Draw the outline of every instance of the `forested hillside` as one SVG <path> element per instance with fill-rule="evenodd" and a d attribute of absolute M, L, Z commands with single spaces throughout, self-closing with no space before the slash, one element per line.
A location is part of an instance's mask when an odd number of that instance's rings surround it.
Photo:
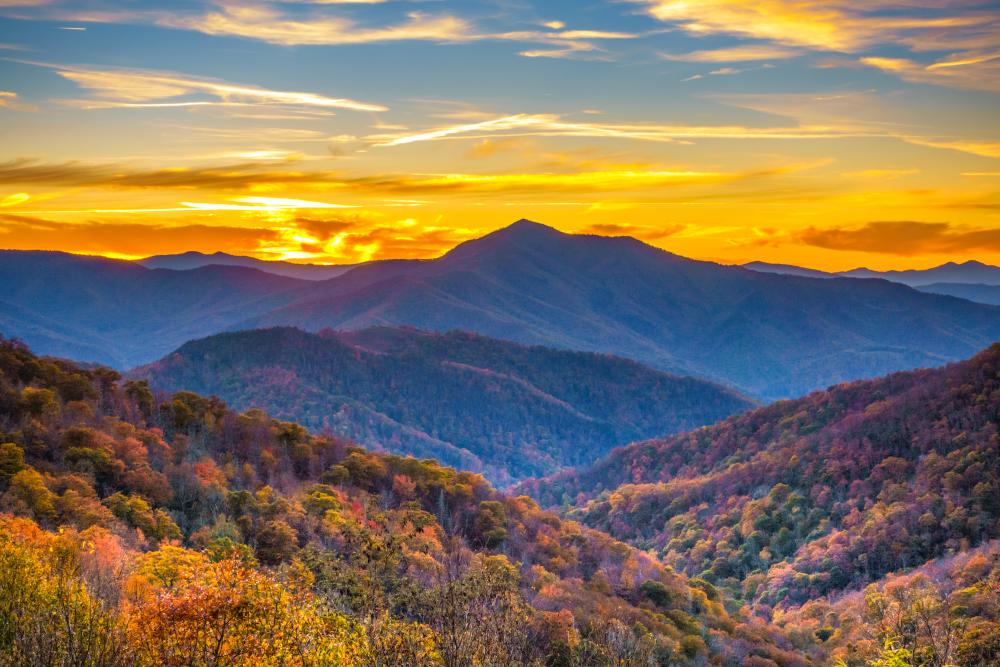
<path fill-rule="evenodd" d="M 339 439 L 314 436 L 297 424 L 275 420 L 260 411 L 236 413 L 219 401 L 183 391 L 160 399 L 142 381 L 125 381 L 108 369 L 85 370 L 63 361 L 36 357 L 17 342 L 0 342 L 0 663 L 22 665 L 445 665 L 804 665 L 809 661 L 772 627 L 739 611 L 709 582 L 677 574 L 650 556 L 598 532 L 541 510 L 531 499 L 497 494 L 481 476 L 426 461 L 367 452 Z"/>
<path fill-rule="evenodd" d="M 278 418 L 296 421 L 318 432 L 326 429 L 371 447 L 438 460 L 446 464 L 483 473 L 495 483 L 504 484 L 527 476 L 546 474 L 563 467 L 590 463 L 620 444 L 710 424 L 753 405 L 733 391 L 701 380 L 671 375 L 620 358 L 521 345 L 460 332 L 433 334 L 410 329 L 376 328 L 353 332 L 326 331 L 316 335 L 289 327 L 218 335 L 186 344 L 158 363 L 137 370 L 133 375 L 150 379 L 153 388 L 191 391 L 220 397 L 239 411 L 259 406 Z"/>
<path fill-rule="evenodd" d="M 993 540 L 977 548 L 935 561 L 905 573 L 890 575 L 876 584 L 834 599 L 819 599 L 775 615 L 777 622 L 799 643 L 816 642 L 826 662 L 840 660 L 843 667 L 858 667 L 894 665 L 961 666 L 989 667 L 1000 663 L 1000 541 Z"/>
<path fill-rule="evenodd" d="M 691 433 L 624 447 L 590 468 L 522 485 L 546 506 L 565 505 L 569 516 L 658 554 L 681 571 L 708 580 L 748 602 L 761 614 L 874 582 L 889 573 L 914 567 L 1000 536 L 1000 347 L 999 343 L 967 361 L 936 369 L 894 374 L 878 380 L 846 384 L 793 401 L 781 402 Z"/>

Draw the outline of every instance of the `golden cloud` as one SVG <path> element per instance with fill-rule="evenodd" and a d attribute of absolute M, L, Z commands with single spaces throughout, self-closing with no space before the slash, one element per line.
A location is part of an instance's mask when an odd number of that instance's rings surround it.
<path fill-rule="evenodd" d="M 943 60 L 926 65 L 907 58 L 863 57 L 858 61 L 862 64 L 895 74 L 906 81 L 963 88 L 973 90 L 1000 91 L 1000 53 L 970 54 L 963 57 Z"/>
<path fill-rule="evenodd" d="M 765 60 L 775 60 L 791 58 L 803 55 L 801 50 L 786 47 L 763 44 L 754 44 L 734 47 L 709 50 L 703 50 L 686 53 L 660 53 L 661 57 L 667 60 L 688 62 L 711 63 L 746 62 Z"/>
<path fill-rule="evenodd" d="M 271 186 L 301 187 L 317 191 L 335 191 L 343 195 L 401 194 L 527 192 L 564 191 L 589 192 L 650 189 L 684 185 L 719 184 L 784 173 L 783 169 L 746 172 L 720 172 L 647 168 L 639 165 L 621 167 L 600 159 L 578 162 L 578 157 L 571 156 L 557 166 L 573 169 L 585 164 L 617 166 L 598 170 L 521 173 L 484 174 L 462 173 L 356 176 L 352 177 L 325 171 L 285 171 L 267 170 L 253 164 L 203 168 L 171 168 L 148 171 L 128 169 L 119 165 L 91 165 L 80 163 L 47 164 L 25 160 L 17 160 L 0 163 L 0 184 L 37 184 L 74 187 L 84 186 L 123 189 L 143 189 L 240 190 Z M 268 197 L 243 197 L 226 204 L 212 204 L 218 210 L 239 210 L 247 206 L 270 206 L 274 208 L 309 208 L 309 201 Z M 203 205 L 185 201 L 182 206 L 194 207 Z"/>
<path fill-rule="evenodd" d="M 908 58 L 869 56 L 859 59 L 862 63 L 894 73 L 909 81 L 984 90 L 997 90 L 997 35 L 1000 31 L 1000 10 L 995 3 L 945 3 L 934 0 L 910 0 L 902 4 L 896 0 L 871 0 L 863 3 L 852 0 L 755 0 L 701 0 L 694 2 L 671 0 L 632 0 L 644 5 L 651 16 L 699 36 L 720 33 L 755 39 L 785 48 L 856 53 L 878 46 L 904 44 L 914 52 L 950 51 L 952 55 L 946 60 L 924 65 Z M 753 45 L 721 50 L 722 56 L 713 55 L 714 51 L 701 51 L 689 56 L 666 54 L 669 59 L 724 62 L 727 50 L 735 63 L 744 50 L 749 59 L 757 59 L 754 50 L 768 47 Z"/>
<path fill-rule="evenodd" d="M 928 35 L 933 35 L 938 43 L 948 43 L 953 48 L 974 48 L 991 35 L 994 42 L 998 15 L 995 9 L 986 8 L 980 11 L 965 11 L 961 17 L 948 13 L 955 10 L 950 4 L 931 0 L 913 0 L 902 5 L 914 11 L 909 15 L 899 15 L 900 3 L 895 0 L 871 0 L 863 3 L 852 0 L 758 0 L 752 3 L 741 0 L 701 0 L 694 2 L 671 0 L 634 0 L 646 6 L 648 13 L 659 20 L 673 24 L 695 35 L 723 33 L 818 50 L 852 52 L 872 45 L 904 42 L 918 44 Z"/>
<path fill-rule="evenodd" d="M 171 253 L 192 250 L 211 252 L 224 248 L 235 253 L 249 252 L 257 248 L 262 240 L 278 238 L 276 232 L 270 229 L 229 226 L 195 225 L 170 226 L 144 223 L 112 223 L 104 222 L 64 223 L 36 217 L 0 214 L 0 244 L 9 249 L 47 249 L 90 254 L 104 254 L 122 257 L 146 257 L 153 248 L 159 253 Z"/>
<path fill-rule="evenodd" d="M 363 27 L 348 19 L 326 15 L 312 16 L 305 20 L 293 19 L 269 7 L 235 2 L 221 2 L 219 10 L 196 16 L 176 15 L 161 13 L 155 17 L 155 23 L 162 26 L 192 30 L 211 35 L 244 37 L 282 45 L 336 45 L 413 40 L 449 42 L 466 40 L 472 38 L 472 29 L 464 20 L 451 16 L 430 16 L 416 12 L 410 13 L 406 22 L 382 27 Z"/>
<path fill-rule="evenodd" d="M 937 253 L 950 253 L 975 251 L 1000 252 L 1000 229 L 981 229 L 956 226 L 946 222 L 894 221 L 877 221 L 867 223 L 859 227 L 826 229 L 809 228 L 798 235 L 798 240 L 806 244 L 828 249 L 870 252 L 907 256 Z"/>
<path fill-rule="evenodd" d="M 476 235 L 476 230 L 420 224 L 417 220 L 407 219 L 391 222 L 379 221 L 363 213 L 326 219 L 294 216 L 277 224 L 242 226 L 194 224 L 170 225 L 92 221 L 77 223 L 59 222 L 37 217 L 0 214 L 0 244 L 9 249 L 46 249 L 123 258 L 138 258 L 148 256 L 153 248 L 156 253 L 175 253 L 188 251 L 213 252 L 218 250 L 272 260 L 309 261 L 324 263 L 354 263 L 373 259 L 376 255 L 403 258 L 433 257 Z"/>
<path fill-rule="evenodd" d="M 36 110 L 34 106 L 22 103 L 17 92 L 0 90 L 0 109 L 4 108 L 17 111 L 31 111 Z"/>
<path fill-rule="evenodd" d="M 129 107 L 154 106 L 196 106 L 257 104 L 348 109 L 358 111 L 388 111 L 385 106 L 343 98 L 334 98 L 310 92 L 280 91 L 163 71 L 130 69 L 105 69 L 34 62 L 30 64 L 53 69 L 61 76 L 92 92 L 101 99 L 92 103 L 96 107 L 124 106 Z M 201 94 L 216 98 L 216 101 L 191 100 L 159 102 L 193 94 Z"/>

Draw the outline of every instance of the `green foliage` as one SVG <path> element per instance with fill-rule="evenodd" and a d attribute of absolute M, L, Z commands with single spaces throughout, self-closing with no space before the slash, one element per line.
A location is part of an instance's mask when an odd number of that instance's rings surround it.
<path fill-rule="evenodd" d="M 6 490 L 11 478 L 25 468 L 24 457 L 24 450 L 14 443 L 4 443 L 0 445 L 0 492 Z"/>

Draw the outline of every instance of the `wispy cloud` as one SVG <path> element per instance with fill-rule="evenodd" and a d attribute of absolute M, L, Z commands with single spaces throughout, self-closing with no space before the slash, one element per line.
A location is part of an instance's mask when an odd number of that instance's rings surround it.
<path fill-rule="evenodd" d="M 944 3 L 933 0 L 872 0 L 865 2 L 834 0 L 823 2 L 791 0 L 702 0 L 695 2 L 668 0 L 632 0 L 643 5 L 651 16 L 698 36 L 724 34 L 763 41 L 767 44 L 697 52 L 686 55 L 666 54 L 669 59 L 720 62 L 765 59 L 780 56 L 787 49 L 859 53 L 883 46 L 907 46 L 913 53 L 949 51 L 951 55 L 947 60 L 921 64 L 914 59 L 868 55 L 862 62 L 897 74 L 908 80 L 952 86 L 996 90 L 997 71 L 981 69 L 997 59 L 997 35 L 1000 30 L 1000 10 L 995 3 L 977 2 Z M 759 58 L 766 48 L 780 49 L 778 54 Z"/>
<path fill-rule="evenodd" d="M 521 56 L 533 58 L 541 57 L 552 58 L 572 58 L 584 54 L 603 51 L 597 44 L 599 41 L 636 39 L 637 35 L 632 33 L 622 32 L 591 30 L 565 30 L 557 29 L 550 32 L 540 31 L 525 31 L 501 33 L 489 37 L 496 39 L 547 44 L 550 48 L 524 50 L 520 52 Z"/>
<path fill-rule="evenodd" d="M 31 111 L 37 109 L 32 105 L 23 103 L 16 92 L 0 90 L 0 108 L 2 108 L 19 111 Z"/>
<path fill-rule="evenodd" d="M 795 57 L 802 55 L 802 50 L 785 47 L 763 44 L 753 44 L 734 47 L 695 51 L 687 53 L 659 53 L 660 57 L 666 60 L 689 62 L 713 63 L 746 62 L 768 60 L 777 60 Z"/>
<path fill-rule="evenodd" d="M 919 173 L 920 170 L 915 168 L 905 169 L 883 168 L 873 168 L 869 169 L 848 172 L 844 172 L 842 175 L 851 178 L 866 180 L 884 180 L 895 179 Z"/>
<path fill-rule="evenodd" d="M 347 18 L 325 15 L 316 15 L 303 19 L 292 18 L 269 6 L 224 1 L 218 10 L 195 16 L 161 13 L 153 19 L 157 25 L 198 31 L 210 35 L 243 37 L 283 45 L 335 45 L 417 40 L 439 42 L 455 42 L 467 40 L 473 36 L 473 28 L 463 19 L 447 15 L 434 16 L 412 11 L 404 22 L 378 27 L 364 27 Z"/>
<path fill-rule="evenodd" d="M 952 150 L 984 157 L 1000 158 L 1000 141 L 934 138 L 906 135 L 900 135 L 901 139 L 911 144 L 941 149 Z"/>
<path fill-rule="evenodd" d="M 533 172 L 503 173 L 384 174 L 365 176 L 352 176 L 326 171 L 270 170 L 253 165 L 204 168 L 174 168 L 149 171 L 129 169 L 120 165 L 91 165 L 80 163 L 50 164 L 20 160 L 0 164 L 0 184 L 125 189 L 233 191 L 280 187 L 304 189 L 313 192 L 336 192 L 341 197 L 355 197 L 477 193 L 575 192 L 633 191 L 669 187 L 729 183 L 782 173 L 782 169 L 743 172 L 707 171 L 617 165 L 597 160 L 590 162 L 569 159 L 561 164 L 552 164 L 550 157 L 549 165 L 559 170 Z M 314 205 L 319 208 L 342 207 L 346 204 L 324 204 L 296 199 L 250 196 L 214 203 L 180 202 L 178 207 L 154 209 L 160 213 L 201 207 L 206 210 L 252 210 L 244 207 L 299 208 Z M 137 209 L 99 209 L 103 212 L 123 212 Z M 576 170 L 580 167 L 601 166 L 605 168 Z"/>
<path fill-rule="evenodd" d="M 910 144 L 945 150 L 952 150 L 983 157 L 1000 157 L 1000 142 L 987 138 L 972 138 L 959 136 L 961 128 L 945 123 L 941 129 L 955 131 L 954 135 L 923 135 L 916 133 L 915 128 L 898 120 L 898 112 L 870 91 L 834 91 L 824 94 L 795 93 L 715 95 L 710 98 L 726 104 L 786 118 L 804 127 L 817 127 L 838 128 L 847 136 L 868 137 L 882 137 Z"/>
<path fill-rule="evenodd" d="M 944 59 L 928 64 L 924 64 L 909 58 L 896 58 L 870 56 L 859 58 L 861 64 L 894 74 L 909 82 L 949 86 L 973 90 L 1000 91 L 1000 52 L 987 54 L 968 54 L 961 57 Z"/>
<path fill-rule="evenodd" d="M 878 44 L 896 43 L 900 41 L 918 43 L 925 34 L 935 34 L 939 43 L 947 38 L 951 48 L 970 48 L 991 34 L 998 18 L 996 10 L 988 5 L 974 3 L 959 14 L 954 3 L 944 3 L 933 0 L 913 0 L 903 3 L 893 0 L 872 0 L 861 3 L 854 0 L 832 0 L 823 2 L 791 0 L 761 0 L 751 3 L 740 0 L 701 0 L 697 2 L 681 2 L 674 0 L 632 0 L 644 5 L 651 16 L 697 35 L 720 33 L 742 36 L 810 49 L 851 52 Z M 898 12 L 901 5 L 911 10 L 906 16 Z"/>
<path fill-rule="evenodd" d="M 347 109 L 357 111 L 386 111 L 387 107 L 377 104 L 362 102 L 346 98 L 337 98 L 315 93 L 276 90 L 162 71 L 133 69 L 114 69 L 31 62 L 31 64 L 53 69 L 61 76 L 90 91 L 99 98 L 96 104 L 135 106 L 142 104 L 171 105 L 252 104 L 280 105 Z M 178 97 L 200 94 L 215 98 L 215 101 L 193 100 L 177 100 Z"/>
<path fill-rule="evenodd" d="M 798 238 L 803 243 L 828 249 L 872 252 L 908 256 L 930 253 L 948 253 L 977 251 L 1000 252 L 1000 229 L 985 229 L 959 226 L 944 222 L 902 221 L 875 221 L 853 228 L 824 229 L 810 228 L 799 234 Z"/>
<path fill-rule="evenodd" d="M 199 32 L 207 35 L 246 38 L 285 46 L 329 46 L 414 41 L 451 44 L 489 40 L 543 44 L 546 48 L 524 50 L 519 55 L 531 57 L 568 58 L 602 51 L 598 44 L 603 41 L 633 39 L 639 36 L 628 32 L 584 29 L 565 29 L 565 23 L 556 21 L 541 24 L 549 30 L 511 31 L 485 31 L 468 20 L 452 14 L 433 14 L 412 10 L 395 22 L 366 24 L 328 12 L 289 12 L 281 8 L 281 4 L 321 5 L 383 4 L 377 0 L 302 0 L 275 4 L 238 2 L 231 0 L 219 0 L 213 10 L 202 13 L 175 11 L 69 11 L 57 15 L 64 20 L 107 23 L 141 23 Z"/>
<path fill-rule="evenodd" d="M 421 132 L 375 135 L 368 138 L 378 146 L 397 146 L 421 142 L 454 138 L 477 139 L 498 134 L 510 136 L 557 136 L 628 139 L 662 142 L 681 142 L 692 139 L 724 138 L 735 139 L 809 139 L 854 136 L 873 136 L 867 132 L 817 126 L 775 127 L 716 126 L 614 123 L 588 123 L 566 120 L 555 114 L 516 114 L 473 123 L 464 123 L 441 127 Z"/>

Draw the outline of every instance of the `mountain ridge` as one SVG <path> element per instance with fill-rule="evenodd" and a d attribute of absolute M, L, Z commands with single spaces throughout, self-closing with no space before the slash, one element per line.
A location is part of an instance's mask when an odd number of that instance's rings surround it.
<path fill-rule="evenodd" d="M 345 332 L 326 330 L 315 334 L 288 327 L 225 333 L 187 343 L 160 361 L 134 370 L 130 376 L 149 380 L 157 389 L 217 395 L 237 409 L 263 408 L 280 418 L 297 421 L 317 431 L 328 430 L 366 445 L 437 460 L 481 473 L 500 484 L 523 477 L 590 460 L 624 442 L 701 425 L 752 407 L 753 403 L 729 389 L 692 378 L 669 375 L 617 357 L 520 345 L 464 332 L 431 333 L 408 328 L 378 328 Z"/>
<path fill-rule="evenodd" d="M 539 499 L 543 506 L 564 506 L 565 514 L 642 548 L 651 548 L 676 568 L 714 581 L 765 614 L 867 584 L 885 576 L 1000 536 L 1000 435 L 1000 342 L 969 359 L 940 368 L 895 373 L 881 378 L 844 384 L 791 401 L 782 401 L 685 434 L 624 446 L 587 468 L 522 483 L 517 489 Z"/>
<path fill-rule="evenodd" d="M 522 221 L 483 237 L 465 242 L 438 259 L 373 262 L 323 281 L 301 281 L 238 267 L 204 267 L 187 271 L 152 270 L 129 263 L 88 264 L 86 272 L 75 265 L 81 260 L 52 255 L 43 263 L 9 253 L 0 255 L 0 278 L 13 286 L 5 300 L 33 321 L 62 321 L 98 346 L 108 342 L 99 361 L 123 368 L 152 362 L 187 341 L 220 332 L 291 325 L 311 331 L 406 325 L 433 331 L 464 330 L 521 343 L 620 355 L 668 372 L 697 376 L 733 386 L 759 399 L 786 398 L 844 381 L 964 358 L 1000 337 L 1000 309 L 951 297 L 927 294 L 887 281 L 842 279 L 825 281 L 769 274 L 676 256 L 632 238 L 569 234 L 529 221 Z M 9 320 L 44 352 L 68 357 L 72 351 L 57 333 Z"/>

